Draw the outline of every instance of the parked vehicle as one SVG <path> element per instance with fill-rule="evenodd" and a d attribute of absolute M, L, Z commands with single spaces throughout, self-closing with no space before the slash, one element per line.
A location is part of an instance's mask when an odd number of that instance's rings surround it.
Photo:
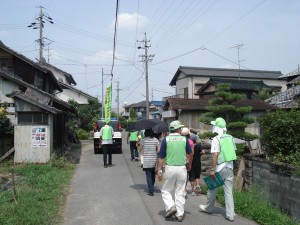
<path fill-rule="evenodd" d="M 113 129 L 114 131 L 112 149 L 112 153 L 115 154 L 121 154 L 122 152 L 122 134 L 121 132 L 122 130 L 120 122 L 116 119 L 115 118 L 111 118 L 110 125 Z M 100 132 L 101 128 L 105 125 L 104 119 L 102 117 L 97 123 L 97 128 L 95 132 L 94 133 L 94 154 L 103 154 L 103 150 L 101 146 L 100 136 Z"/>

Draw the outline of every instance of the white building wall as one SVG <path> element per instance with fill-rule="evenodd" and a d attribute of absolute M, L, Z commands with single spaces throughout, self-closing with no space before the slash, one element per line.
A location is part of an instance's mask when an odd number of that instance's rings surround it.
<path fill-rule="evenodd" d="M 88 104 L 88 98 L 84 95 L 79 92 L 76 92 L 70 89 L 63 89 L 63 92 L 56 94 L 56 97 L 66 102 L 68 102 L 71 98 L 80 104 Z"/>

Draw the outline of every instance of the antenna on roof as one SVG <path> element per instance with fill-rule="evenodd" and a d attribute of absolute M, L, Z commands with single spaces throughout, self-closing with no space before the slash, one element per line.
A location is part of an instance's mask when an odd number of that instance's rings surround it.
<path fill-rule="evenodd" d="M 236 48 L 238 51 L 238 59 L 239 73 L 239 81 L 240 79 L 240 62 L 245 60 L 240 60 L 240 49 L 244 44 L 243 45 L 242 41 L 240 41 L 240 44 L 237 44 L 231 47 L 232 48 Z"/>

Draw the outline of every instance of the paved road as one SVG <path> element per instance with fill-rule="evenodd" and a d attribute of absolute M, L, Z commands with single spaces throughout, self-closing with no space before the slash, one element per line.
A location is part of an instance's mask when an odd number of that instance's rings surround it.
<path fill-rule="evenodd" d="M 129 146 L 123 141 L 123 154 L 114 154 L 112 160 L 113 166 L 108 168 L 103 168 L 102 155 L 94 155 L 92 142 L 83 142 L 82 146 L 81 153 L 71 185 L 64 212 L 64 225 L 157 225 L 174 224 L 179 223 L 173 219 L 165 220 L 163 216 L 165 214 L 164 207 L 160 192 L 161 183 L 156 183 L 155 197 L 147 196 L 147 188 L 145 175 L 141 168 L 139 162 L 130 162 Z M 225 212 L 222 207 L 217 206 L 214 214 L 208 215 L 199 211 L 199 204 L 205 203 L 206 199 L 206 195 L 198 196 L 192 196 L 189 194 L 185 207 L 185 217 L 182 224 L 213 225 L 223 224 L 256 225 L 253 221 L 237 216 L 234 223 L 228 221 L 224 219 Z M 190 187 L 188 184 L 188 192 L 190 193 Z"/>

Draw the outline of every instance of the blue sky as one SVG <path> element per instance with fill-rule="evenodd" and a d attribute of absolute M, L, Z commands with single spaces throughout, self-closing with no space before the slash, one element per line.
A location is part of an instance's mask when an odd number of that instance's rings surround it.
<path fill-rule="evenodd" d="M 145 53 L 143 49 L 136 49 L 144 38 L 146 32 L 149 43 L 148 54 L 155 55 L 149 65 L 149 90 L 150 100 L 160 100 L 165 96 L 174 95 L 174 88 L 168 86 L 179 66 L 211 67 L 218 68 L 238 68 L 238 52 L 237 45 L 242 45 L 239 49 L 240 68 L 248 69 L 280 71 L 285 74 L 297 68 L 300 63 L 300 1 L 296 0 L 139 0 L 120 0 L 116 48 L 113 72 L 113 107 L 116 107 L 116 88 L 119 80 L 120 107 L 126 102 L 130 104 L 145 100 L 145 80 L 144 65 L 140 56 Z M 114 23 L 116 11 L 116 1 L 110 0 L 91 0 L 85 1 L 63 0 L 13 0 L 2 2 L 0 10 L 0 40 L 6 45 L 31 59 L 36 60 L 39 54 L 39 47 L 36 41 L 39 37 L 39 31 L 26 27 L 38 17 L 40 10 L 39 6 L 44 6 L 44 13 L 53 19 L 54 25 L 46 22 L 43 31 L 43 35 L 50 44 L 45 46 L 44 57 L 53 65 L 72 74 L 77 83 L 77 88 L 101 99 L 102 93 L 102 67 L 105 74 L 110 74 L 112 70 L 112 59 L 114 31 Z M 104 75 L 104 87 L 110 82 L 110 76 Z"/>

